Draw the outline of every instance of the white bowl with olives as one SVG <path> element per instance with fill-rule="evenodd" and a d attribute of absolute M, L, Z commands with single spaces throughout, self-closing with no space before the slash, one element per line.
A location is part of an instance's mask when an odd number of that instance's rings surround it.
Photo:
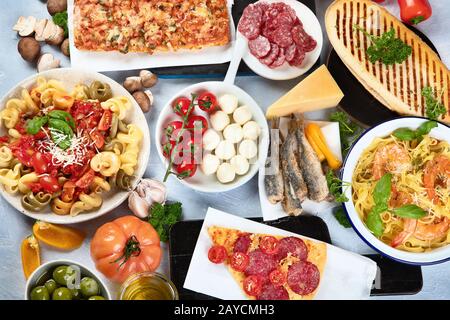
<path fill-rule="evenodd" d="M 80 263 L 69 260 L 55 260 L 45 263 L 37 268 L 30 276 L 27 281 L 25 291 L 25 300 L 111 300 L 111 296 L 106 286 L 99 277 L 86 267 Z"/>

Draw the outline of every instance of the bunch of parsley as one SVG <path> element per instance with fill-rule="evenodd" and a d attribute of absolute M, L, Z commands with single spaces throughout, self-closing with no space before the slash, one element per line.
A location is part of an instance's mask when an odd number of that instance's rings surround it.
<path fill-rule="evenodd" d="M 182 212 L 182 205 L 179 201 L 174 203 L 165 203 L 167 204 L 154 203 L 151 208 L 151 213 L 147 221 L 154 227 L 157 232 L 159 236 L 161 241 L 167 242 L 169 238 L 169 231 L 171 226 L 177 222 L 181 220 Z"/>

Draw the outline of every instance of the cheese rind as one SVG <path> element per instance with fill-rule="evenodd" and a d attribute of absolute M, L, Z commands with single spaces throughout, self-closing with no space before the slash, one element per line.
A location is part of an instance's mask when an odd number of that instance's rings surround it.
<path fill-rule="evenodd" d="M 269 107 L 266 113 L 266 118 L 282 117 L 294 113 L 300 113 L 335 107 L 340 101 L 344 95 L 325 65 L 322 65 L 283 96 Z"/>

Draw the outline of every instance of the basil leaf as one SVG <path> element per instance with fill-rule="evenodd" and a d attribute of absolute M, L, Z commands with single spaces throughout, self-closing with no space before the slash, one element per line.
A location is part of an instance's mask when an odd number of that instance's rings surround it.
<path fill-rule="evenodd" d="M 65 111 L 58 110 L 54 110 L 50 112 L 49 112 L 48 116 L 53 119 L 58 119 L 67 122 L 72 129 L 75 129 L 75 122 L 71 114 Z"/>
<path fill-rule="evenodd" d="M 419 219 L 425 216 L 426 216 L 427 212 L 421 208 L 416 205 L 412 204 L 408 204 L 398 208 L 396 208 L 390 211 L 395 215 L 404 218 Z"/>
<path fill-rule="evenodd" d="M 34 135 L 38 133 L 42 127 L 43 126 L 47 123 L 48 119 L 48 117 L 46 116 L 41 117 L 37 116 L 27 122 L 26 126 L 26 130 L 28 134 L 30 134 Z"/>
<path fill-rule="evenodd" d="M 52 139 L 55 143 L 59 143 L 57 144 L 61 149 L 65 150 L 70 147 L 71 143 L 71 141 L 69 137 L 67 136 L 62 140 L 61 141 L 60 136 L 57 135 L 55 131 L 51 130 L 50 131 L 50 132 Z"/>
<path fill-rule="evenodd" d="M 60 148 L 64 150 L 70 147 L 71 143 L 71 141 L 70 141 L 73 136 L 73 132 L 71 128 L 68 123 L 62 120 L 58 119 L 50 118 L 49 121 L 49 126 L 51 130 L 50 130 L 53 142 L 57 143 L 57 144 Z M 61 133 L 62 134 L 66 136 L 63 140 L 58 134 L 57 136 L 57 132 Z"/>
<path fill-rule="evenodd" d="M 374 197 L 375 207 L 377 207 L 381 210 L 387 208 L 387 204 L 390 198 L 391 192 L 391 183 L 392 175 L 389 173 L 383 176 L 377 183 L 375 187 L 373 197 Z"/>
<path fill-rule="evenodd" d="M 410 141 L 416 139 L 416 133 L 415 131 L 408 128 L 399 128 L 394 131 L 393 134 L 395 137 L 403 141 Z"/>
<path fill-rule="evenodd" d="M 416 131 L 416 136 L 420 137 L 424 135 L 429 134 L 432 129 L 438 126 L 437 122 L 435 121 L 426 121 L 420 125 Z"/>
<path fill-rule="evenodd" d="M 384 230 L 384 226 L 380 215 L 381 212 L 376 209 L 378 208 L 373 208 L 369 213 L 366 219 L 366 225 L 371 232 L 377 237 L 379 237 L 383 234 Z"/>

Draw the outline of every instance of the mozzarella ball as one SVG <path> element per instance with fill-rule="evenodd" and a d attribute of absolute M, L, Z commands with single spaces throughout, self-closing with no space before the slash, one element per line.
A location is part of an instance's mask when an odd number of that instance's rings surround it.
<path fill-rule="evenodd" d="M 219 134 L 213 129 L 208 129 L 204 134 L 202 139 L 203 143 L 203 148 L 208 151 L 211 151 L 215 149 L 221 140 L 221 138 Z"/>
<path fill-rule="evenodd" d="M 207 154 L 203 157 L 201 167 L 202 172 L 206 175 L 210 175 L 215 173 L 217 170 L 219 166 L 220 162 L 219 158 L 215 155 L 211 154 Z"/>
<path fill-rule="evenodd" d="M 236 152 L 235 147 L 233 143 L 227 140 L 221 140 L 215 150 L 215 153 L 218 158 L 224 160 L 228 160 L 235 156 Z"/>
<path fill-rule="evenodd" d="M 218 180 L 222 183 L 228 183 L 234 180 L 235 178 L 235 172 L 233 166 L 229 163 L 225 163 L 227 162 L 220 164 L 217 170 L 217 176 Z"/>
<path fill-rule="evenodd" d="M 229 125 L 224 129 L 223 134 L 223 135 L 226 140 L 228 140 L 233 143 L 237 143 L 241 141 L 243 138 L 243 132 L 242 127 L 238 124 L 234 123 Z"/>
<path fill-rule="evenodd" d="M 232 158 L 231 157 L 230 163 L 233 167 L 237 175 L 243 175 L 247 173 L 249 169 L 249 163 L 247 159 L 241 155 L 237 155 Z"/>
<path fill-rule="evenodd" d="M 243 156 L 248 159 L 254 158 L 257 154 L 258 150 L 255 141 L 247 139 L 246 139 L 242 141 L 239 146 L 239 154 Z"/>
<path fill-rule="evenodd" d="M 220 111 L 217 111 L 210 116 L 210 121 L 213 128 L 214 129 L 218 131 L 222 131 L 230 122 L 230 119 L 228 115 L 223 111 L 219 110 Z"/>
<path fill-rule="evenodd" d="M 218 99 L 219 104 L 222 110 L 228 114 L 230 114 L 234 112 L 238 105 L 238 98 L 235 96 L 231 94 L 225 94 L 221 96 Z"/>
<path fill-rule="evenodd" d="M 252 119 L 252 114 L 250 108 L 244 105 L 236 109 L 233 114 L 233 120 L 237 123 L 241 125 L 243 125 L 247 122 Z"/>
<path fill-rule="evenodd" d="M 250 121 L 246 123 L 245 123 L 243 127 L 243 136 L 245 139 L 256 140 L 260 134 L 261 133 L 261 129 L 258 123 L 254 121 Z"/>

